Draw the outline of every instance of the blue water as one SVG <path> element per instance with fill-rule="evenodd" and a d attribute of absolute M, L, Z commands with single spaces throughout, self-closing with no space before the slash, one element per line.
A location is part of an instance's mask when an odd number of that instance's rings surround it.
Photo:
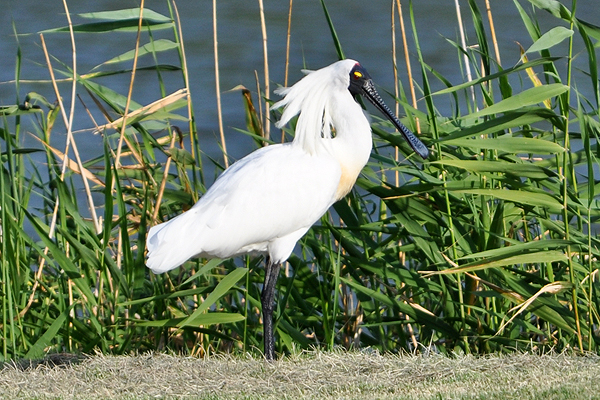
<path fill-rule="evenodd" d="M 218 22 L 220 77 L 224 123 L 228 149 L 233 159 L 241 158 L 255 147 L 252 141 L 234 129 L 245 127 L 242 99 L 239 92 L 227 91 L 240 84 L 252 89 L 256 100 L 255 70 L 263 80 L 263 55 L 258 1 L 218 1 Z M 0 105 L 14 104 L 17 96 L 14 83 L 5 83 L 14 79 L 18 40 L 22 53 L 20 102 L 28 91 L 38 91 L 52 101 L 56 98 L 49 84 L 24 82 L 49 78 L 37 31 L 66 25 L 65 12 L 60 1 L 46 2 L 21 1 L 4 3 L 0 22 Z M 327 5 L 347 57 L 357 59 L 367 68 L 382 91 L 393 91 L 393 76 L 391 50 L 391 1 L 368 1 L 328 0 Z M 202 150 L 212 157 L 219 157 L 212 28 L 212 1 L 178 1 L 190 78 L 190 84 Z M 447 40 L 459 40 L 454 1 L 419 0 L 414 2 L 414 15 L 425 61 L 453 84 L 465 82 L 466 78 L 455 49 Z M 338 59 L 320 1 L 296 1 L 293 7 L 291 45 L 290 84 L 301 77 L 300 69 L 305 67 L 317 69 Z M 113 33 L 109 34 L 76 34 L 78 72 L 84 74 L 100 63 L 134 48 L 135 33 Z M 520 55 L 517 40 L 527 49 L 531 42 L 513 3 L 492 1 L 493 13 L 503 66 L 508 67 L 518 64 Z M 271 90 L 278 84 L 283 83 L 288 9 L 288 1 L 265 0 L 269 55 Z M 134 7 L 140 3 L 132 1 L 99 0 L 94 2 L 70 1 L 68 5 L 74 24 L 88 22 L 74 14 Z M 154 72 L 141 72 L 135 79 L 134 100 L 146 105 L 161 97 Z M 71 46 L 68 34 L 46 34 L 45 39 L 55 67 L 61 67 L 58 60 L 71 65 Z M 89 131 L 76 132 L 76 139 L 84 159 L 98 154 L 99 138 L 93 137 Z M 579 0 L 578 16 L 600 26 L 600 13 L 596 0 Z M 405 20 L 409 34 L 413 72 L 416 81 L 421 82 L 411 31 L 407 2 L 403 1 Z M 125 95 L 129 84 L 129 75 L 98 80 Z M 468 45 L 476 42 L 468 4 L 461 0 L 463 17 L 468 36 Z M 75 130 L 86 129 L 93 126 L 81 105 L 77 102 Z M 183 86 L 179 73 L 165 74 L 167 92 L 175 91 Z M 555 25 L 555 18 L 543 11 L 537 11 L 537 17 L 544 32 Z M 452 112 L 450 97 L 435 97 L 436 105 L 442 114 L 450 116 Z M 168 16 L 166 1 L 148 0 L 145 7 Z M 52 142 L 59 148 L 64 148 L 64 126 L 60 123 L 54 130 Z M 70 84 L 60 84 L 60 90 L 69 108 Z M 400 79 L 407 88 L 403 58 L 399 53 Z M 178 65 L 178 58 L 172 52 L 169 57 L 162 57 L 159 62 Z M 584 52 L 576 61 L 584 70 L 588 67 Z M 95 108 L 84 90 L 79 90 L 88 107 Z M 590 83 L 580 75 L 580 88 L 585 92 Z M 552 50 L 555 55 L 567 54 L 564 45 Z M 434 90 L 444 88 L 443 84 L 432 78 Z M 160 31 L 156 36 L 172 38 L 170 31 Z M 152 64 L 152 59 L 141 59 L 140 66 Z M 583 45 L 578 38 L 576 54 L 580 54 Z M 531 12 L 530 3 L 522 1 L 523 7 Z M 478 0 L 478 4 L 484 13 L 485 2 Z M 19 37 L 13 35 L 13 22 Z M 384 95 L 386 102 L 391 103 L 391 97 Z M 515 91 L 521 90 L 517 80 Z M 418 107 L 425 109 L 422 99 Z M 280 137 L 273 128 L 273 137 Z M 36 144 L 24 138 L 29 145 Z"/>

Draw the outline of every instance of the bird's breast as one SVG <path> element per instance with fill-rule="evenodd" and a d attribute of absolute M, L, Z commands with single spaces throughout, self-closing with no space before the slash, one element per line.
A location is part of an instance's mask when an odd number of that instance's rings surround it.
<path fill-rule="evenodd" d="M 340 178 L 336 192 L 336 201 L 339 201 L 349 193 L 355 183 L 359 173 L 360 173 L 360 170 L 356 171 L 355 170 L 342 165 L 341 168 L 341 174 Z"/>

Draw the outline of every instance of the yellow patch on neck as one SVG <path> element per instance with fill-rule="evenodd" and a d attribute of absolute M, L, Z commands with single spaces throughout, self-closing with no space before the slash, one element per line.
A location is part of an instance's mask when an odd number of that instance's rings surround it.
<path fill-rule="evenodd" d="M 360 171 L 356 172 L 350 170 L 342 166 L 342 172 L 338 186 L 336 192 L 336 201 L 340 200 L 348 194 L 351 190 L 356 181 L 357 178 Z"/>

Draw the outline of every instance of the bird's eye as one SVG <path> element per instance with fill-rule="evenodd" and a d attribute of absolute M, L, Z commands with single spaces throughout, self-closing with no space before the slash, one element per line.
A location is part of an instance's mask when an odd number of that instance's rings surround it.
<path fill-rule="evenodd" d="M 358 71 L 354 71 L 354 74 L 353 72 L 354 79 L 358 80 L 359 79 L 363 77 L 363 74 L 362 73 Z"/>

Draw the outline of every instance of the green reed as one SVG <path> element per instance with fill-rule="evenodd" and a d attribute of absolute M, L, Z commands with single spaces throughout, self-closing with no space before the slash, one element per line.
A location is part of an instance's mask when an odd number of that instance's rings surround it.
<path fill-rule="evenodd" d="M 421 101 L 410 106 L 402 88 L 398 100 L 408 118 L 404 120 L 433 150 L 432 158 L 423 163 L 411 156 L 409 147 L 382 120 L 374 118 L 374 153 L 357 184 L 357 189 L 336 205 L 301 241 L 279 281 L 276 328 L 280 353 L 313 346 L 373 347 L 385 351 L 418 350 L 428 346 L 446 354 L 455 351 L 482 353 L 518 349 L 572 349 L 597 352 L 599 343 L 598 224 L 599 209 L 597 182 L 599 115 L 597 48 L 600 27 L 575 17 L 576 3 L 570 9 L 553 1 L 532 1 L 528 11 L 515 1 L 515 12 L 530 34 L 521 43 L 533 43 L 519 64 L 501 65 L 488 31 L 489 22 L 473 0 L 469 2 L 470 22 L 476 31 L 476 45 L 466 49 L 449 38 L 447 51 L 457 51 L 457 69 L 469 62 L 473 80 L 453 86 L 428 64 L 419 47 L 419 30 L 428 28 L 410 12 L 414 48 L 421 74 L 413 83 Z M 117 92 L 100 83 L 117 75 L 131 76 L 132 51 L 89 71 L 74 73 L 67 60 L 51 61 L 56 81 L 75 82 L 91 115 L 100 116 L 85 127 L 98 131 L 102 150 L 78 166 L 71 154 L 63 174 L 65 148 L 55 145 L 61 106 L 35 93 L 19 94 L 21 52 L 16 56 L 15 105 L 2 107 L 0 195 L 0 219 L 2 358 L 38 357 L 49 351 L 124 353 L 166 349 L 193 354 L 221 351 L 251 351 L 261 348 L 260 292 L 263 272 L 260 259 L 193 261 L 166 275 L 151 275 L 144 265 L 145 237 L 149 226 L 187 210 L 205 189 L 201 152 L 187 83 L 189 74 L 174 1 L 167 17 L 145 8 L 138 57 L 151 56 L 152 64 L 137 69 L 155 72 L 162 99 L 151 107 L 127 91 Z M 133 49 L 137 35 L 139 9 L 85 15 L 76 35 L 92 32 L 107 38 L 117 30 L 130 29 Z M 246 133 L 262 144 L 259 105 L 245 92 Z M 574 41 L 582 41 L 588 61 L 587 80 L 576 82 L 572 65 Z M 535 18 L 540 12 L 550 12 L 556 20 L 555 28 L 543 33 Z M 96 219 L 81 195 L 82 179 L 88 180 L 95 202 Z M 24 147 L 23 120 L 32 125 L 39 146 Z M 322 2 L 337 52 L 344 54 L 330 14 L 336 13 Z M 49 44 L 58 35 L 71 35 L 68 27 L 42 32 Z M 454 115 L 439 115 L 437 104 L 452 102 Z M 184 90 L 168 94 L 166 79 L 176 80 Z M 158 61 L 163 53 L 179 61 L 179 65 L 162 65 Z M 586 99 L 577 87 L 592 86 L 594 98 Z M 432 81 L 440 81 L 446 88 L 432 92 Z M 75 144 L 92 130 L 75 136 Z M 566 54 L 558 44 L 567 42 Z M 284 130 L 289 140 L 294 130 Z"/>

